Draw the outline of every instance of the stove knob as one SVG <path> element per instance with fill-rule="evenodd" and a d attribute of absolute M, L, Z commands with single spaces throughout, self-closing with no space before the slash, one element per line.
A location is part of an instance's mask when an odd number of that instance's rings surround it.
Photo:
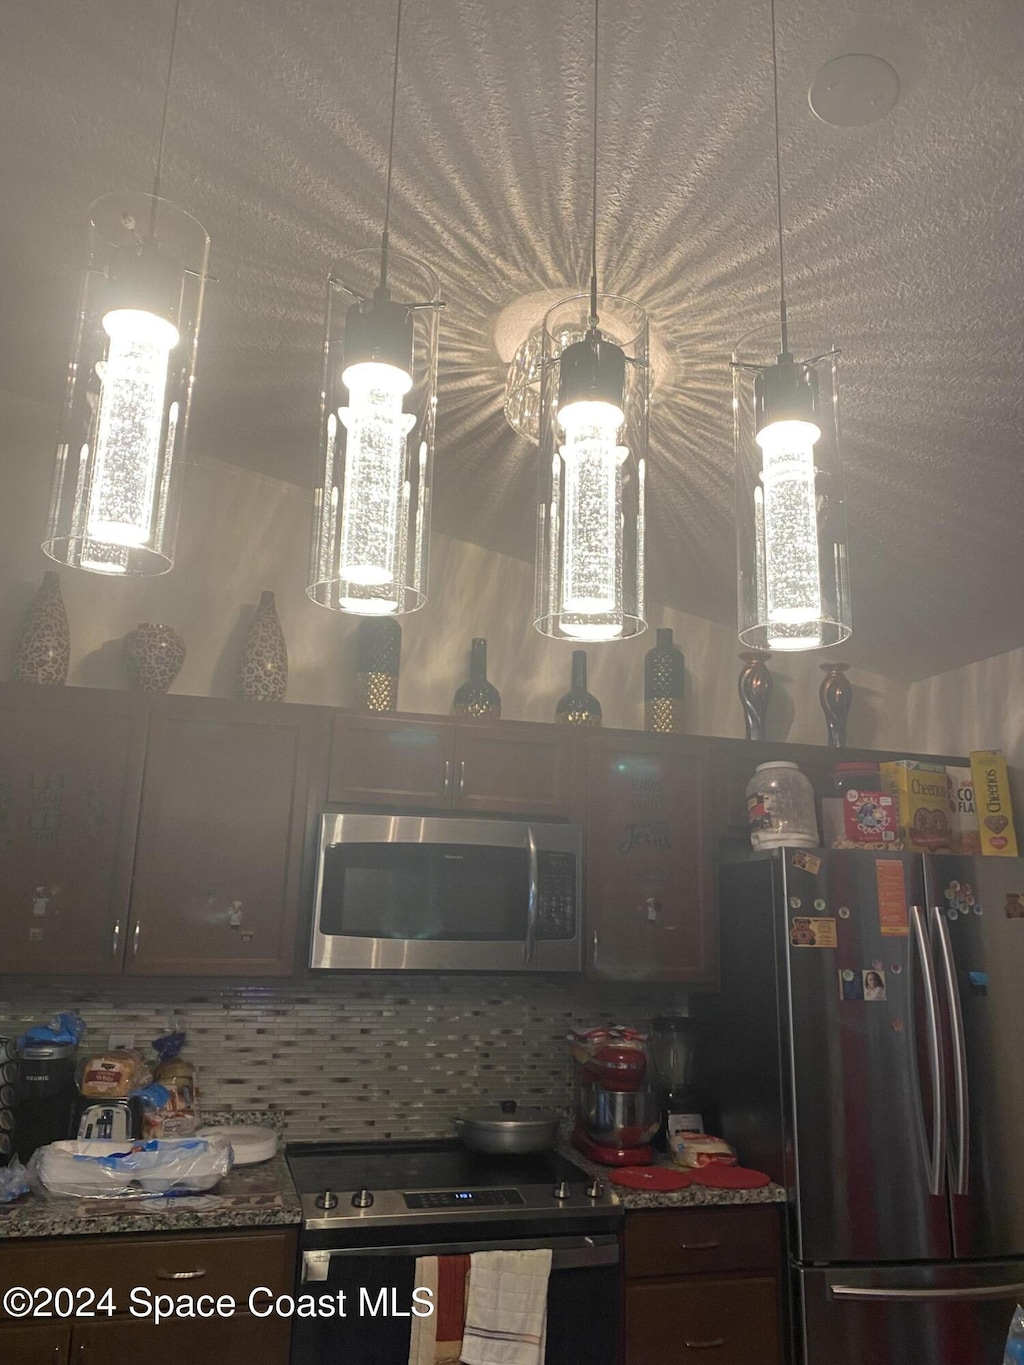
<path fill-rule="evenodd" d="M 337 1195 L 329 1189 L 325 1189 L 321 1194 L 317 1195 L 314 1202 L 317 1208 L 328 1211 L 332 1210 L 337 1206 L 339 1201 Z"/>
<path fill-rule="evenodd" d="M 605 1193 L 605 1187 L 601 1180 L 594 1178 L 586 1189 L 586 1196 L 591 1199 L 599 1199 L 603 1197 Z"/>
<path fill-rule="evenodd" d="M 370 1190 L 366 1188 L 361 1188 L 352 1195 L 351 1203 L 353 1207 L 362 1209 L 372 1206 L 374 1202 L 374 1196 Z"/>
<path fill-rule="evenodd" d="M 553 1198 L 560 1201 L 569 1199 L 571 1196 L 571 1188 L 567 1181 L 563 1180 L 556 1183 L 552 1192 Z"/>

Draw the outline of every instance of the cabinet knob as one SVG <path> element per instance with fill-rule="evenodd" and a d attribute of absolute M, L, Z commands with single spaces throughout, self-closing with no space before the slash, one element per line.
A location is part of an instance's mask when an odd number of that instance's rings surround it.
<path fill-rule="evenodd" d="M 133 960 L 137 955 L 139 945 L 141 926 L 141 921 L 136 920 L 133 937 L 132 948 L 132 954 Z"/>
<path fill-rule="evenodd" d="M 465 761 L 461 759 L 459 766 L 459 777 L 458 794 L 461 798 L 464 792 L 465 780 Z"/>
<path fill-rule="evenodd" d="M 205 1277 L 208 1272 L 205 1268 L 197 1268 L 199 1269 L 184 1271 L 178 1271 L 158 1270 L 155 1277 L 159 1280 L 168 1281 L 185 1281 L 199 1279 Z"/>
<path fill-rule="evenodd" d="M 115 923 L 112 938 L 111 953 L 112 957 L 117 958 L 119 952 L 121 928 L 121 921 L 119 917 Z"/>
<path fill-rule="evenodd" d="M 444 763 L 443 794 L 447 795 L 450 793 L 451 785 L 451 761 L 446 759 Z"/>

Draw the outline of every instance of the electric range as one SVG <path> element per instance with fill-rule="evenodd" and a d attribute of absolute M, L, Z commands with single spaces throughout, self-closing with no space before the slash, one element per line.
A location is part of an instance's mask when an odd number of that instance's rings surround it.
<path fill-rule="evenodd" d="M 301 1201 L 304 1229 L 319 1232 L 337 1232 L 444 1224 L 527 1222 L 560 1228 L 569 1223 L 585 1225 L 615 1222 L 622 1212 L 608 1188 L 552 1149 L 534 1154 L 494 1156 L 470 1150 L 456 1139 L 430 1139 L 373 1143 L 293 1143 L 286 1148 L 288 1164 Z"/>

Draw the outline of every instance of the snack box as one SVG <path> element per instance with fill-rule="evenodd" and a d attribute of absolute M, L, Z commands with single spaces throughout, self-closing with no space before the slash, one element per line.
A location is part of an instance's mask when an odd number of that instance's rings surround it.
<path fill-rule="evenodd" d="M 899 837 L 905 850 L 923 852 L 950 852 L 951 846 L 953 809 L 951 800 L 949 779 L 944 766 L 911 760 L 899 760 L 879 764 L 883 784 L 896 803 Z"/>
<path fill-rule="evenodd" d="M 850 789 L 841 797 L 822 799 L 823 830 L 826 846 L 833 848 L 861 848 L 894 850 L 901 847 L 899 836 L 896 802 L 890 794 L 876 791 Z"/>
<path fill-rule="evenodd" d="M 1001 751 L 970 751 L 970 762 L 973 779 L 982 855 L 1018 857 L 1018 846 L 1014 827 L 1006 761 Z"/>
<path fill-rule="evenodd" d="M 969 767 L 947 765 L 946 771 L 950 781 L 950 794 L 953 805 L 951 839 L 951 852 L 968 855 L 978 855 L 982 852 L 972 773 Z"/>

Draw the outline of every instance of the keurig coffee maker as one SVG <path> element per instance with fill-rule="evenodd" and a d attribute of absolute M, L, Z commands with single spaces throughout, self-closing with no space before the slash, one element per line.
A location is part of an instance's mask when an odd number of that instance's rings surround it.
<path fill-rule="evenodd" d="M 53 1142 L 67 1139 L 70 1132 L 72 1113 L 78 1093 L 75 1076 L 75 1044 L 68 1042 L 37 1041 L 26 1039 L 18 1049 L 15 1100 L 14 1149 L 19 1159 L 26 1163 L 37 1148 Z"/>

